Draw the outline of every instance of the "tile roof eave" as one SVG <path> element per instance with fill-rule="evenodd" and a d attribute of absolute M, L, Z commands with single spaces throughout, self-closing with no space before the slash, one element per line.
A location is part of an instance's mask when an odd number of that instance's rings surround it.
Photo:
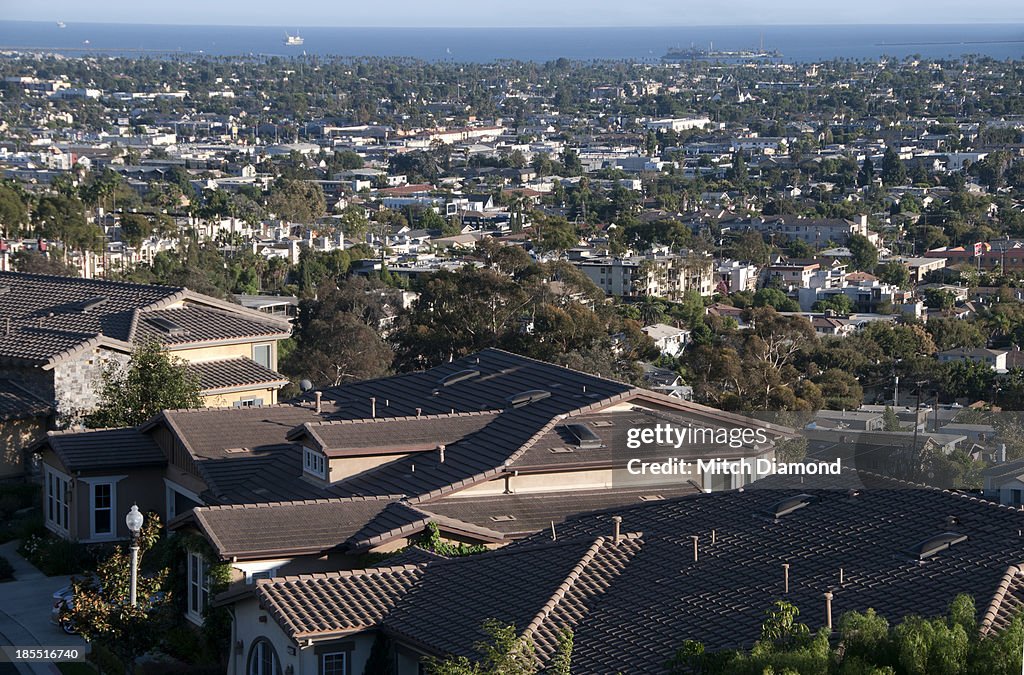
<path fill-rule="evenodd" d="M 1024 564 L 1010 565 L 1006 571 L 989 604 L 985 611 L 979 627 L 979 631 L 982 636 L 986 636 L 996 630 L 995 620 L 998 615 L 1011 584 L 1017 576 L 1024 574 Z"/>
<path fill-rule="evenodd" d="M 91 348 L 103 346 L 124 353 L 130 354 L 133 349 L 132 344 L 108 337 L 102 334 L 96 335 L 70 348 L 51 355 L 48 359 L 39 361 L 43 370 L 51 370 L 65 361 Z"/>
<path fill-rule="evenodd" d="M 492 543 L 499 543 L 507 541 L 506 534 L 455 518 L 438 514 L 414 507 L 406 503 L 403 505 L 422 516 L 419 519 L 373 536 L 358 540 L 350 540 L 345 543 L 345 547 L 352 552 L 364 552 L 376 546 L 382 545 L 408 535 L 422 531 L 428 523 L 432 522 L 447 531 L 456 534 L 474 537 Z"/>
<path fill-rule="evenodd" d="M 290 337 L 292 326 L 288 321 L 279 319 L 271 315 L 233 303 L 200 294 L 188 289 L 184 288 L 181 294 L 182 298 L 203 305 L 229 311 L 266 324 L 280 328 L 281 332 L 285 333 Z"/>

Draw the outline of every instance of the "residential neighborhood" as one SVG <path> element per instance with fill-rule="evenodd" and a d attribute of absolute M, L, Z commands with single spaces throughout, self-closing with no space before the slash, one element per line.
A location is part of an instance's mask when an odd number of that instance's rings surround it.
<path fill-rule="evenodd" d="M 517 58 L 469 56 L 470 43 L 442 45 L 443 57 L 390 56 L 389 44 L 350 56 L 327 8 L 320 30 L 287 28 L 270 51 L 255 27 L 0 20 L 0 674 L 467 675 L 1018 673 L 1024 651 L 1024 70 L 1009 38 L 946 41 L 907 24 L 905 37 L 851 56 L 835 45 L 808 57 L 821 26 L 797 26 L 794 44 L 645 47 L 631 58 L 540 58 L 528 31 L 605 30 L 508 28 Z M 186 47 L 103 46 L 100 33 L 48 47 L 97 25 L 111 31 L 172 29 Z M 38 48 L 3 37 L 11 25 L 40 40 Z M 478 42 L 492 29 L 457 27 Z M 194 36 L 221 44 L 187 47 Z"/>

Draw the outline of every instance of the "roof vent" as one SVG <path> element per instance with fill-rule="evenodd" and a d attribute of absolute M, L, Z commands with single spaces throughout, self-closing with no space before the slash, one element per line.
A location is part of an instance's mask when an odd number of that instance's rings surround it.
<path fill-rule="evenodd" d="M 499 515 L 491 516 L 491 520 L 495 522 L 512 522 L 518 519 L 513 515 L 509 514 L 507 515 Z"/>
<path fill-rule="evenodd" d="M 808 505 L 817 500 L 814 496 L 806 494 L 801 494 L 793 497 L 786 498 L 777 502 L 772 506 L 771 511 L 774 518 L 780 518 Z"/>
<path fill-rule="evenodd" d="M 164 333 L 170 336 L 179 336 L 188 335 L 189 331 L 172 320 L 162 317 L 147 317 L 146 321 L 157 328 Z"/>
<path fill-rule="evenodd" d="M 439 379 L 437 384 L 442 387 L 447 387 L 463 381 L 475 378 L 480 376 L 481 372 L 475 369 L 465 369 L 448 375 Z"/>
<path fill-rule="evenodd" d="M 933 536 L 912 547 L 909 551 L 912 557 L 915 557 L 919 560 L 924 560 L 953 546 L 964 541 L 968 538 L 966 534 L 954 532 L 946 532 L 941 534 Z"/>
<path fill-rule="evenodd" d="M 529 390 L 510 396 L 505 401 L 514 408 L 518 408 L 550 397 L 552 392 L 544 390 Z"/>
<path fill-rule="evenodd" d="M 572 435 L 581 449 L 593 449 L 603 447 L 603 441 L 590 426 L 584 423 L 574 423 L 565 425 L 565 429 Z"/>
<path fill-rule="evenodd" d="M 554 454 L 563 454 L 574 453 L 575 451 L 573 448 L 565 446 L 559 446 L 550 448 L 550 452 Z"/>
<path fill-rule="evenodd" d="M 76 307 L 80 312 L 85 313 L 104 305 L 110 300 L 104 296 L 95 296 L 81 301 L 76 304 Z"/>

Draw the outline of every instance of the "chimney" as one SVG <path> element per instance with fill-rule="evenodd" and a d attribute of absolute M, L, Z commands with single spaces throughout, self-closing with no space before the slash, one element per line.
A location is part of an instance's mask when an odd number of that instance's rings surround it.
<path fill-rule="evenodd" d="M 789 589 L 789 575 L 790 563 L 783 563 L 784 577 L 784 593 L 788 595 Z"/>
<path fill-rule="evenodd" d="M 438 446 L 439 456 L 439 460 L 442 465 L 445 461 L 445 451 L 446 447 L 445 444 L 441 444 Z"/>
<path fill-rule="evenodd" d="M 314 395 L 315 399 L 315 412 L 319 415 L 322 411 L 322 391 L 316 391 Z"/>
<path fill-rule="evenodd" d="M 693 558 L 694 562 L 698 562 L 698 535 L 692 535 L 691 537 L 693 545 Z"/>
<path fill-rule="evenodd" d="M 826 624 L 830 632 L 833 630 L 832 612 L 832 606 L 831 602 L 833 597 L 831 590 L 824 593 L 825 601 Z"/>
<path fill-rule="evenodd" d="M 375 418 L 376 414 L 376 398 L 374 397 L 370 397 L 369 399 L 371 407 L 371 418 Z"/>
<path fill-rule="evenodd" d="M 613 539 L 615 544 L 618 544 L 621 540 L 621 524 L 622 520 L 621 516 L 616 515 L 612 517 L 613 525 Z"/>

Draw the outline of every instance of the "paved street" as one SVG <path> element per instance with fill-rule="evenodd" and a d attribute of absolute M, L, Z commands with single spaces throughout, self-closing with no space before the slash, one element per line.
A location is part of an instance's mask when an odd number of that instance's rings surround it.
<path fill-rule="evenodd" d="M 0 545 L 0 556 L 7 558 L 15 569 L 15 580 L 0 584 L 0 643 L 19 646 L 73 646 L 88 651 L 88 644 L 80 637 L 67 635 L 58 627 L 50 623 L 51 597 L 53 592 L 69 583 L 69 577 L 47 577 L 20 556 L 16 550 L 19 543 L 15 541 Z M 55 674 L 59 672 L 55 666 L 48 664 L 15 664 L 13 671 L 9 664 L 0 664 L 0 675 L 28 675 Z"/>

